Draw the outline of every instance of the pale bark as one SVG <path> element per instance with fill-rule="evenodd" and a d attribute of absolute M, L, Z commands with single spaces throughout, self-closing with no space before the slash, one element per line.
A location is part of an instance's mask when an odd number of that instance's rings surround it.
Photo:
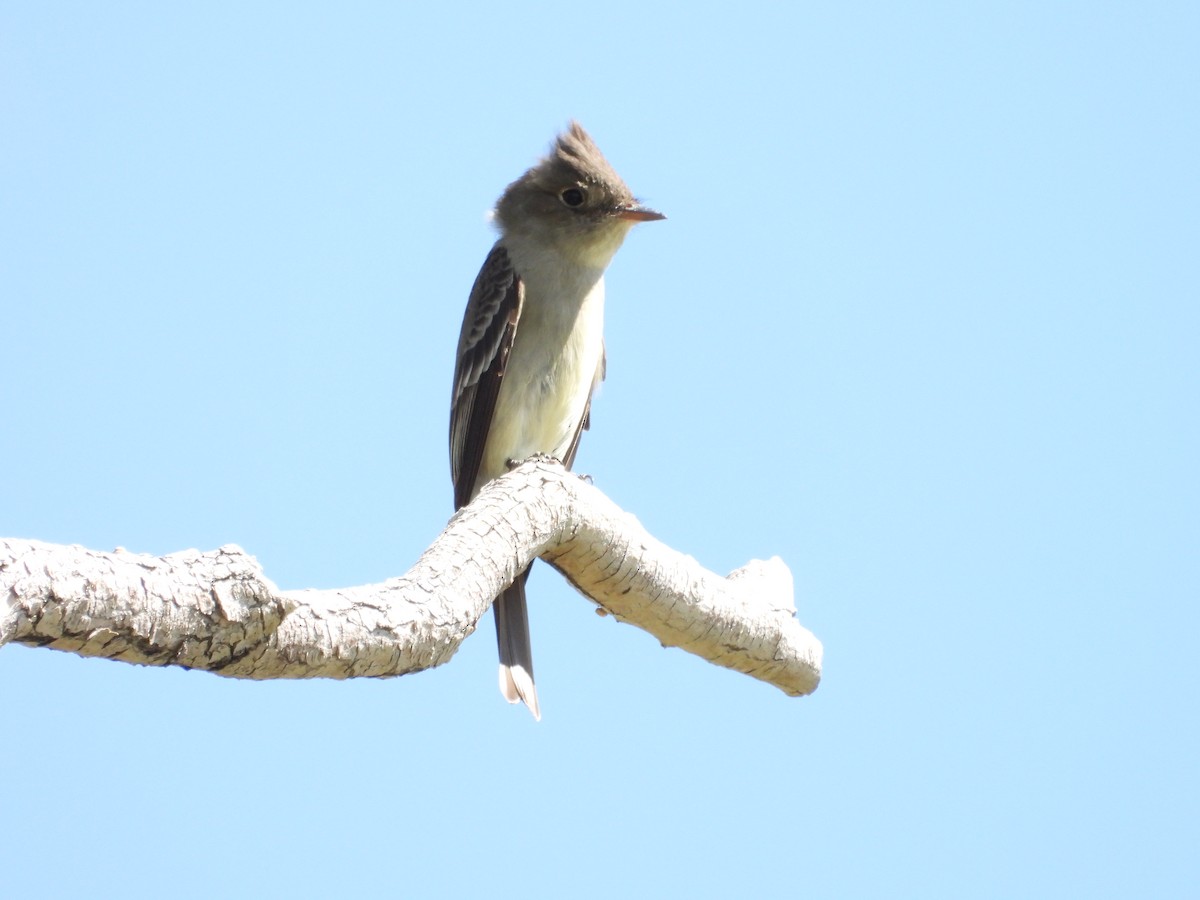
<path fill-rule="evenodd" d="M 529 561 L 540 556 L 550 562 L 605 611 L 654 635 L 662 642 L 765 681 L 792 695 L 810 694 L 819 683 L 822 649 L 819 641 L 796 621 L 790 572 L 781 560 L 754 561 L 725 578 L 707 571 L 690 558 L 661 544 L 593 487 L 552 462 L 530 461 L 486 487 L 471 505 L 458 513 L 408 573 L 380 584 L 332 590 L 281 590 L 265 578 L 254 558 L 232 544 L 206 553 L 193 550 L 156 557 L 119 550 L 109 553 L 20 539 L 0 539 L 0 640 L 143 664 L 185 666 L 239 678 L 392 677 L 447 662 L 496 596 Z"/>

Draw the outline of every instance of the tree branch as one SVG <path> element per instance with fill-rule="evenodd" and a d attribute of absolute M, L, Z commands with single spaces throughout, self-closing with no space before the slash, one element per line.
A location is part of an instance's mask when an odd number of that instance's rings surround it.
<path fill-rule="evenodd" d="M 240 678 L 389 677 L 426 669 L 448 661 L 502 589 L 535 557 L 546 559 L 605 611 L 652 634 L 661 641 L 772 684 L 790 695 L 810 694 L 819 684 L 822 644 L 795 620 L 791 574 L 781 560 L 754 561 L 724 579 L 657 541 L 598 490 L 551 461 L 530 461 L 489 484 L 470 505 L 459 512 L 408 573 L 380 584 L 333 590 L 280 590 L 265 577 L 254 558 L 232 544 L 207 553 L 192 550 L 156 557 L 119 550 L 109 553 L 26 540 L 0 539 L 0 640 L 149 665 L 178 665 Z"/>

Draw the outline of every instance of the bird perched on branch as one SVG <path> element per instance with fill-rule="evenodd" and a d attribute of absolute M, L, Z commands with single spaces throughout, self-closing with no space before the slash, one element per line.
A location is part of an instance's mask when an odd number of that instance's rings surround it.
<path fill-rule="evenodd" d="M 589 426 L 590 401 L 595 386 L 604 376 L 603 306 L 605 270 L 633 224 L 665 217 L 639 203 L 581 126 L 574 122 L 557 138 L 549 154 L 507 187 L 494 209 L 500 236 L 488 255 L 471 290 L 458 343 L 450 421 L 450 457 L 456 509 L 468 504 L 485 483 L 507 472 L 512 464 L 538 454 L 555 458 L 571 468 L 582 431 Z M 509 702 L 523 701 L 539 720 L 540 712 L 534 680 L 525 591 L 528 566 L 493 604 L 500 658 L 500 689 Z"/>

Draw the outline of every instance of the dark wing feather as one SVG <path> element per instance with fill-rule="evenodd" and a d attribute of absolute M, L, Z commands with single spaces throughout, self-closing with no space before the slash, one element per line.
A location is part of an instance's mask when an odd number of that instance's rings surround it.
<path fill-rule="evenodd" d="M 523 287 L 503 246 L 497 244 L 486 259 L 473 286 L 465 313 L 459 340 L 453 389 L 450 426 L 450 458 L 456 510 L 467 504 L 474 490 L 501 383 L 515 336 L 523 301 Z"/>

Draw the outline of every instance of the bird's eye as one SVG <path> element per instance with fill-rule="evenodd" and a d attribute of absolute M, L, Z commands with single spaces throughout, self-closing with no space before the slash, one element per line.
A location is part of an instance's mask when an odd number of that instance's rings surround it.
<path fill-rule="evenodd" d="M 560 193 L 560 198 L 565 205 L 571 208 L 577 208 L 583 205 L 586 199 L 585 191 L 581 188 L 576 186 L 572 186 L 564 189 Z"/>

